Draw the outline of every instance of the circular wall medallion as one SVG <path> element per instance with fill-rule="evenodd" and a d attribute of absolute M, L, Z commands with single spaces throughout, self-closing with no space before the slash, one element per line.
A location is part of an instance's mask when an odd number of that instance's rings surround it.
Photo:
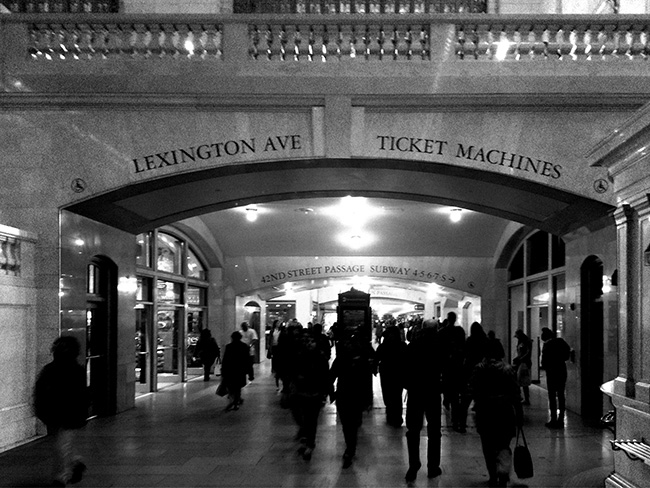
<path fill-rule="evenodd" d="M 609 184 L 607 180 L 600 178 L 602 179 L 597 179 L 594 183 L 594 189 L 597 193 L 601 194 L 607 192 L 609 188 Z"/>
<path fill-rule="evenodd" d="M 76 178 L 72 181 L 71 186 L 72 190 L 76 193 L 79 193 L 84 192 L 87 186 L 86 182 L 82 179 L 80 178 Z"/>

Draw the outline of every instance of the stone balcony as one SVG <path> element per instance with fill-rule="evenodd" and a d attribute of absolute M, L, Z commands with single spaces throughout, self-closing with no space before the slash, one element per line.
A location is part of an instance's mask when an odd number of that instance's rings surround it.
<path fill-rule="evenodd" d="M 487 97 L 511 105 L 514 97 L 526 105 L 638 105 L 648 100 L 650 85 L 646 82 L 650 69 L 650 16 L 528 16 L 473 14 L 349 14 L 327 15 L 305 14 L 155 15 L 98 14 L 13 14 L 0 16 L 0 78 L 6 104 L 22 98 L 18 93 L 47 94 L 42 103 L 59 96 L 116 95 L 169 95 L 161 103 L 174 103 L 175 97 L 195 96 L 197 105 L 254 98 L 256 104 L 273 103 L 280 96 L 283 104 L 313 103 L 313 97 L 348 95 L 365 104 L 387 104 L 387 97 L 403 106 L 442 103 L 457 105 L 472 104 Z"/>

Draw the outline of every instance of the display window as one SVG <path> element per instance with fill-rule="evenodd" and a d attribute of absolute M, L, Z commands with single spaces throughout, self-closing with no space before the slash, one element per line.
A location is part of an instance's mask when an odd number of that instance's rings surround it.
<path fill-rule="evenodd" d="M 178 274 L 182 273 L 181 265 L 182 261 L 182 253 L 183 245 L 181 241 L 172 235 L 161 232 L 157 232 L 156 249 L 156 270 L 164 272 Z"/>
<path fill-rule="evenodd" d="M 201 280 L 206 279 L 206 273 L 205 268 L 193 250 L 188 249 L 186 262 L 187 266 L 186 271 L 186 275 L 191 278 L 196 278 Z"/>
<path fill-rule="evenodd" d="M 136 262 L 137 266 L 152 268 L 151 243 L 151 233 L 144 233 L 136 236 L 136 243 L 137 247 L 136 256 Z"/>
<path fill-rule="evenodd" d="M 206 270 L 198 255 L 192 248 L 188 240 L 168 232 L 157 230 L 136 236 L 138 252 L 137 264 L 139 269 L 136 294 L 135 355 L 135 372 L 136 394 L 158 391 L 168 385 L 184 381 L 203 374 L 201 364 L 195 356 L 196 343 L 201 330 L 207 327 L 207 302 L 208 284 L 205 280 Z M 155 261 L 151 267 L 153 256 Z"/>

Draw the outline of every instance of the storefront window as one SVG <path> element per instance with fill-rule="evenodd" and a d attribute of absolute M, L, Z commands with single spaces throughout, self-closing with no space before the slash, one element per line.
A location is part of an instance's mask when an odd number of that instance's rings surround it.
<path fill-rule="evenodd" d="M 173 384 L 186 381 L 192 376 L 202 374 L 201 365 L 193 355 L 200 331 L 207 327 L 208 312 L 207 303 L 208 284 L 205 280 L 205 268 L 201 263 L 196 252 L 190 250 L 190 242 L 165 231 L 155 231 L 137 236 L 139 273 L 137 277 L 135 337 L 135 366 L 136 394 L 154 392 Z M 188 278 L 192 278 L 192 287 L 188 282 Z M 176 275 L 170 279 L 169 273 Z"/>
<path fill-rule="evenodd" d="M 564 275 L 558 275 L 553 277 L 554 301 L 554 308 L 555 312 L 553 328 L 556 330 L 558 337 L 562 337 L 564 333 L 564 329 L 566 309 L 566 302 L 565 279 Z"/>
<path fill-rule="evenodd" d="M 170 273 L 181 274 L 182 242 L 178 239 L 166 233 L 159 232 L 157 239 L 157 270 Z"/>
<path fill-rule="evenodd" d="M 565 244 L 562 238 L 551 234 L 552 248 L 552 268 L 555 269 L 565 266 Z"/>
<path fill-rule="evenodd" d="M 206 289 L 204 288 L 192 286 L 188 286 L 187 293 L 187 304 L 193 306 L 201 306 L 205 305 L 206 300 L 205 299 L 206 293 Z"/>
<path fill-rule="evenodd" d="M 136 301 L 143 301 L 152 302 L 152 282 L 151 278 L 137 277 Z"/>
<path fill-rule="evenodd" d="M 188 249 L 187 260 L 187 276 L 190 277 L 200 279 L 205 279 L 206 276 L 205 269 L 196 255 L 191 249 Z"/>
<path fill-rule="evenodd" d="M 157 370 L 158 374 L 169 375 L 177 375 L 179 372 L 179 330 L 181 323 L 180 309 L 175 308 L 170 309 L 160 309 L 157 314 Z M 165 377 L 158 377 L 159 387 L 161 382 L 165 383 Z"/>
<path fill-rule="evenodd" d="M 513 286 L 509 288 L 510 323 L 511 327 L 510 333 L 508 338 L 508 342 L 512 341 L 516 330 L 520 329 L 525 330 L 525 310 L 524 285 L 519 285 L 517 286 Z M 515 347 L 511 347 L 513 357 L 515 353 Z"/>
<path fill-rule="evenodd" d="M 546 271 L 549 269 L 549 249 L 548 236 L 550 235 L 545 232 L 539 231 L 528 239 L 528 243 L 529 249 L 527 254 L 528 256 L 528 267 L 527 274 L 532 275 Z"/>
<path fill-rule="evenodd" d="M 170 282 L 168 281 L 158 280 L 157 285 L 157 301 L 160 303 L 181 303 L 181 297 L 182 285 L 179 283 Z"/>
<path fill-rule="evenodd" d="M 524 274 L 524 246 L 522 245 L 517 252 L 514 257 L 508 268 L 509 280 L 514 280 L 523 278 Z"/>
<path fill-rule="evenodd" d="M 136 236 L 136 243 L 137 247 L 136 258 L 136 262 L 137 266 L 151 268 L 152 264 L 151 255 L 151 233 L 144 233 Z"/>
<path fill-rule="evenodd" d="M 201 330 L 207 327 L 205 323 L 205 310 L 197 308 L 188 308 L 187 319 L 186 354 L 188 368 L 200 368 L 202 364 L 199 357 L 196 356 L 196 344 L 199 338 Z M 202 371 L 191 372 L 197 374 L 201 374 Z"/>

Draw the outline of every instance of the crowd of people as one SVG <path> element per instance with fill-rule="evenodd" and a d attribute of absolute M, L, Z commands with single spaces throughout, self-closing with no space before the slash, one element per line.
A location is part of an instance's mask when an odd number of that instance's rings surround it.
<path fill-rule="evenodd" d="M 521 329 L 516 331 L 516 355 L 511 363 L 505 360 L 504 347 L 492 331 L 486 332 L 478 322 L 472 323 L 467 337 L 454 312 L 449 312 L 445 320 L 423 320 L 410 325 L 407 334 L 394 323 L 389 323 L 375 339 L 375 348 L 369 332 L 362 327 L 340 327 L 334 323 L 330 335 L 324 335 L 322 324 L 310 324 L 305 328 L 294 319 L 286 324 L 273 323 L 266 348 L 283 408 L 289 408 L 297 426 L 298 453 L 306 461 L 311 460 L 316 444 L 319 413 L 327 401 L 335 403 L 345 442 L 342 468 L 351 467 L 357 451 L 358 435 L 364 413 L 373 407 L 373 375 L 379 375 L 387 425 L 401 429 L 405 419 L 408 456 L 407 482 L 414 482 L 422 465 L 420 454 L 421 431 L 426 421 L 427 437 L 427 477 L 434 478 L 441 474 L 441 419 L 443 406 L 449 413 L 453 430 L 462 434 L 466 432 L 468 412 L 473 401 L 473 411 L 491 486 L 507 486 L 512 462 L 511 442 L 524 418 L 523 408 L 530 400 L 532 341 Z M 54 361 L 44 368 L 37 381 L 35 391 L 36 414 L 57 438 L 57 458 L 55 478 L 60 486 L 81 480 L 85 466 L 73 448 L 74 431 L 85 424 L 88 400 L 82 367 L 76 363 L 80 347 L 75 338 L 62 337 L 53 344 Z M 243 402 L 241 391 L 254 378 L 253 365 L 259 338 L 245 321 L 231 336 L 231 342 L 225 346 L 221 363 L 221 381 L 228 394 L 227 411 L 239 409 Z M 550 418 L 547 428 L 563 428 L 566 405 L 564 392 L 567 378 L 566 362 L 571 356 L 571 347 L 551 329 L 543 327 L 541 367 L 546 371 Z M 204 380 L 208 380 L 221 351 L 207 329 L 196 347 L 204 366 Z M 55 391 L 70 391 L 61 404 Z M 404 391 L 408 392 L 404 416 Z"/>

